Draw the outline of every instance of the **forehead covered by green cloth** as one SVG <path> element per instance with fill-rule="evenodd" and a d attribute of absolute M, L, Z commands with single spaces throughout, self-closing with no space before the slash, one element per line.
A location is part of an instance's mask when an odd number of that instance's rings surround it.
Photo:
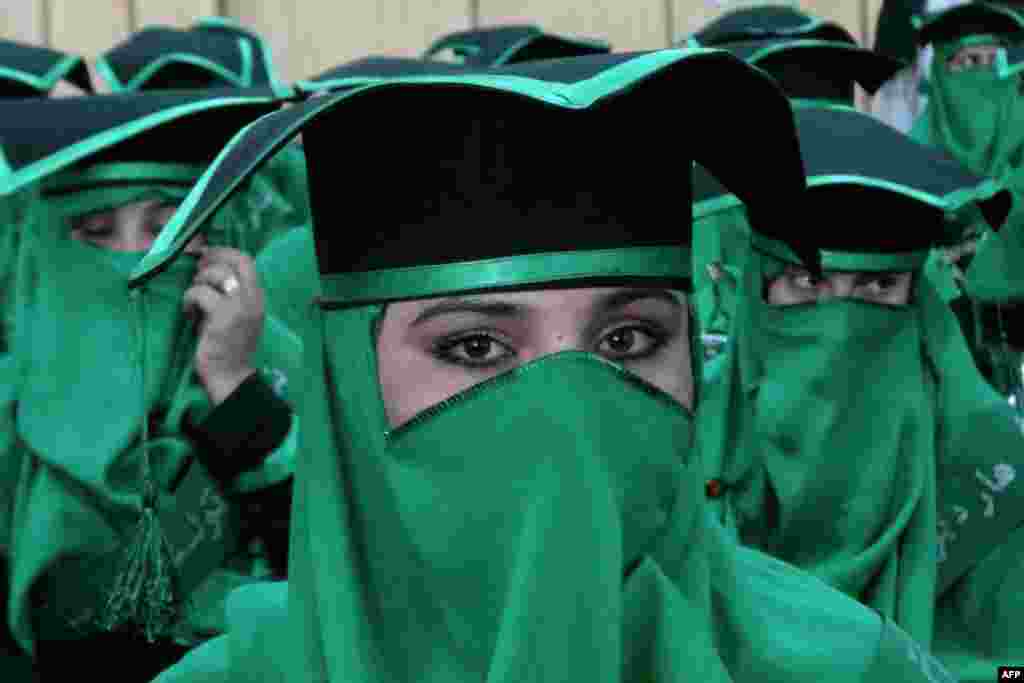
<path fill-rule="evenodd" d="M 183 200 L 222 145 L 247 123 L 278 108 L 281 101 L 262 90 L 220 90 L 213 92 L 124 94 L 11 103 L 0 126 L 0 192 L 7 194 L 34 186 L 50 217 L 62 220 L 143 200 L 156 199 L 176 204 Z M 289 182 L 304 185 L 304 167 L 293 162 L 298 150 L 289 149 L 249 182 L 244 193 L 208 232 L 209 243 L 236 247 L 254 253 L 275 234 L 306 221 L 305 200 L 298 207 L 291 197 L 306 190 L 289 186 Z"/>
<path fill-rule="evenodd" d="M 804 208 L 817 219 L 809 235 L 789 240 L 816 254 L 825 270 L 913 270 L 925 263 L 931 245 L 958 243 L 966 226 L 979 221 L 1001 226 L 1010 207 L 1010 196 L 995 183 L 972 175 L 940 152 L 924 147 L 849 107 L 797 102 L 796 121 L 810 189 Z M 695 220 L 694 275 L 702 321 L 710 331 L 725 331 L 735 300 L 738 273 L 751 234 L 741 201 L 729 192 L 699 165 L 694 171 L 694 216 Z M 783 224 L 774 236 L 765 235 L 766 229 L 757 225 L 759 245 L 779 258 L 795 264 L 809 260 L 804 253 L 796 254 L 779 243 L 778 235 L 786 234 Z M 725 279 L 712 285 L 707 270 L 709 263 L 725 265 Z M 843 212 L 836 213 L 837 201 L 842 202 Z"/>
<path fill-rule="evenodd" d="M 657 163 L 663 132 L 678 130 L 678 116 L 661 105 L 668 93 L 725 83 L 758 102 L 764 129 L 743 134 L 734 152 L 704 142 L 708 127 L 733 131 L 737 107 L 730 99 L 692 111 L 695 135 L 680 142 L 681 153 L 709 163 L 764 218 L 799 198 L 803 183 L 787 103 L 767 77 L 722 52 L 665 52 L 597 57 L 508 74 L 410 78 L 320 98 L 258 122 L 233 144 L 186 210 L 198 222 L 273 147 L 301 130 L 309 163 L 314 235 L 322 294 L 303 341 L 309 379 L 302 404 L 303 444 L 292 529 L 292 558 L 287 601 L 277 590 L 238 594 L 238 632 L 185 661 L 165 680 L 186 680 L 211 664 L 246 680 L 389 681 L 644 681 L 732 681 L 756 671 L 780 681 L 838 675 L 851 682 L 875 674 L 881 627 L 875 616 L 766 557 L 737 551 L 704 516 L 690 413 L 673 399 L 617 365 L 578 350 L 553 354 L 494 377 L 429 408 L 398 428 L 388 426 L 382 401 L 375 333 L 387 302 L 534 287 L 687 287 L 688 215 L 667 223 L 664 213 L 688 195 L 688 183 L 668 174 L 616 173 Z M 339 186 L 373 203 L 375 211 L 348 225 L 336 198 Z M 431 134 L 401 123 L 415 109 Z M 822 649 L 787 646 L 817 637 L 829 644 Z M 610 139 L 602 133 L 611 126 L 625 134 Z"/>

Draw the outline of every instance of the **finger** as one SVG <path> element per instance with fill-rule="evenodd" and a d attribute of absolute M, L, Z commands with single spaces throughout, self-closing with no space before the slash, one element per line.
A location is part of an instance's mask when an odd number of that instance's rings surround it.
<path fill-rule="evenodd" d="M 233 278 L 241 285 L 243 280 L 228 266 L 222 263 L 213 264 L 201 269 L 194 278 L 194 284 L 205 284 L 212 287 L 222 294 L 228 294 L 224 289 L 226 281 Z"/>
<path fill-rule="evenodd" d="M 251 257 L 236 249 L 224 247 L 208 247 L 204 249 L 203 256 L 199 264 L 200 268 L 217 263 L 226 265 L 233 269 L 242 284 L 251 285 L 256 282 L 256 273 L 254 264 Z"/>
<path fill-rule="evenodd" d="M 206 284 L 201 284 L 189 288 L 185 293 L 183 297 L 183 307 L 185 311 L 192 315 L 199 313 L 204 317 L 209 317 L 218 305 L 220 305 L 224 298 L 223 294 Z"/>

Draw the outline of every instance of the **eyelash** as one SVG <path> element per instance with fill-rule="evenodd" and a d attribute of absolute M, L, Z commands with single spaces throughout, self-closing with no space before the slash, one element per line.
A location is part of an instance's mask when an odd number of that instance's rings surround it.
<path fill-rule="evenodd" d="M 449 336 L 438 341 L 431 351 L 432 355 L 443 362 L 477 370 L 486 370 L 499 366 L 515 354 L 507 344 L 497 339 L 493 333 L 482 330 Z M 643 353 L 611 359 L 623 362 L 632 362 L 645 360 L 654 356 L 667 344 L 669 334 L 659 326 L 653 325 L 630 324 L 614 327 L 601 337 L 602 342 L 613 334 L 627 330 L 638 331 L 651 338 L 650 348 Z M 462 344 L 476 339 L 483 339 L 502 347 L 510 352 L 497 360 L 481 362 L 468 361 L 455 355 L 454 350 Z"/>
<path fill-rule="evenodd" d="M 887 291 L 895 287 L 898 283 L 897 278 L 890 276 L 881 276 L 863 282 L 858 284 L 858 287 L 868 286 L 877 283 L 882 291 Z M 795 287 L 803 289 L 808 289 L 817 284 L 815 281 L 808 285 L 797 281 L 804 278 L 809 278 L 809 274 L 799 273 L 795 273 L 790 276 L 791 281 Z"/>

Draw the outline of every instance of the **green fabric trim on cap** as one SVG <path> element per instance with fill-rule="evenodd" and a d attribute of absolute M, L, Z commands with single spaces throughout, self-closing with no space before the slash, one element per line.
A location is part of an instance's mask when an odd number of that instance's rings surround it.
<path fill-rule="evenodd" d="M 840 184 L 873 187 L 900 194 L 947 212 L 955 214 L 972 203 L 990 198 L 1002 190 L 1001 183 L 992 179 L 987 179 L 975 186 L 960 189 L 941 197 L 896 183 L 880 179 L 854 175 L 833 174 L 820 176 L 808 176 L 807 181 L 808 188 L 819 187 Z M 706 217 L 713 214 L 742 204 L 737 196 L 730 194 L 704 200 L 694 204 L 692 216 L 696 219 Z"/>
<path fill-rule="evenodd" d="M 493 66 L 501 66 L 507 63 L 516 53 L 532 43 L 544 39 L 555 40 L 566 44 L 588 48 L 605 49 L 611 50 L 610 45 L 604 41 L 590 40 L 554 36 L 543 33 L 539 33 L 534 35 L 525 37 L 514 43 L 505 50 L 495 61 Z"/>
<path fill-rule="evenodd" d="M 525 37 L 507 47 L 505 51 L 495 59 L 493 66 L 500 66 L 505 64 L 511 59 L 514 54 L 536 40 L 545 37 L 541 32 L 540 33 Z"/>
<path fill-rule="evenodd" d="M 73 70 L 78 64 L 82 62 L 82 58 L 75 56 L 67 56 L 52 67 L 42 78 L 42 82 L 46 84 L 48 90 L 60 80 Z"/>
<path fill-rule="evenodd" d="M 242 24 L 227 17 L 217 16 L 212 16 L 199 19 L 194 26 L 201 27 L 216 27 L 246 31 L 245 39 L 255 41 L 258 45 L 270 82 L 270 86 L 274 94 L 279 97 L 287 97 L 293 94 L 293 88 L 279 79 L 271 50 L 263 38 L 247 31 Z"/>
<path fill-rule="evenodd" d="M 101 55 L 94 60 L 94 65 L 97 72 L 110 89 L 114 93 L 125 91 L 127 89 L 122 83 L 114 70 L 107 60 L 105 56 Z"/>
<path fill-rule="evenodd" d="M 911 23 L 916 32 L 919 34 L 924 30 L 938 22 L 943 20 L 951 13 L 960 10 L 964 7 L 970 6 L 982 8 L 994 14 L 1000 14 L 1005 16 L 1016 22 L 1024 30 L 1024 25 L 1020 16 L 1011 9 L 987 2 L 981 2 L 979 3 L 963 3 L 952 6 L 939 12 L 924 15 L 918 14 L 911 17 Z"/>
<path fill-rule="evenodd" d="M 1001 47 L 997 53 L 994 66 L 998 76 L 1003 79 L 1012 77 L 1024 70 L 1024 61 L 1013 64 L 1009 64 L 1008 53 L 1005 47 Z"/>
<path fill-rule="evenodd" d="M 689 278 L 691 266 L 691 252 L 689 247 L 643 247 L 571 252 L 542 253 L 478 261 L 365 272 L 325 275 L 321 277 L 322 296 L 321 303 L 340 305 L 359 305 L 403 299 L 439 296 L 452 292 L 480 290 L 582 279 L 603 278 Z"/>
<path fill-rule="evenodd" d="M 802 48 L 825 47 L 851 52 L 859 53 L 864 51 L 863 48 L 846 43 L 816 39 L 800 39 L 766 47 L 756 52 L 746 59 L 747 63 L 755 64 L 760 60 L 777 53 L 785 52 L 794 49 Z"/>
<path fill-rule="evenodd" d="M 790 98 L 791 106 L 795 109 L 821 109 L 860 114 L 864 114 L 855 107 L 843 103 L 830 100 L 802 98 Z"/>
<path fill-rule="evenodd" d="M 44 178 L 41 184 L 42 194 L 55 194 L 98 186 L 114 184 L 174 184 L 187 185 L 190 189 L 203 172 L 203 167 L 193 165 L 152 162 L 119 162 L 92 165 L 82 169 L 74 169 Z"/>
<path fill-rule="evenodd" d="M 55 64 L 51 69 L 42 76 L 0 65 L 0 77 L 19 82 L 34 88 L 42 92 L 48 92 L 54 85 L 71 71 L 81 62 L 81 58 L 74 56 L 66 56 Z"/>
<path fill-rule="evenodd" d="M 881 179 L 871 178 L 855 175 L 827 175 L 808 178 L 808 188 L 838 184 L 847 184 L 873 187 L 899 193 L 931 206 L 948 211 L 956 211 L 968 203 L 993 196 L 1000 189 L 995 180 L 987 179 L 978 185 L 960 189 L 941 197 L 899 184 Z"/>
<path fill-rule="evenodd" d="M 694 220 L 705 218 L 725 210 L 730 210 L 742 205 L 741 201 L 736 195 L 730 194 L 725 194 L 720 196 L 693 203 L 692 212 Z"/>
<path fill-rule="evenodd" d="M 989 44 L 1004 45 L 1006 40 L 1006 36 L 1001 36 L 994 34 L 969 34 L 961 37 L 954 41 L 943 44 L 956 50 L 966 47 Z"/>
<path fill-rule="evenodd" d="M 7 160 L 2 144 L 0 146 L 0 178 L 10 176 L 14 172 Z M 1 195 L 6 193 L 0 192 Z"/>
<path fill-rule="evenodd" d="M 417 83 L 443 83 L 475 85 L 491 88 L 495 86 L 539 100 L 573 108 L 586 108 L 601 97 L 618 92 L 621 88 L 614 88 L 611 93 L 607 84 L 625 81 L 629 84 L 672 63 L 705 53 L 711 54 L 720 53 L 725 51 L 699 48 L 688 49 L 666 49 L 640 56 L 606 70 L 587 80 L 569 84 L 562 84 L 551 81 L 539 81 L 533 78 L 509 75 L 488 74 L 404 76 L 400 77 L 374 77 L 370 76 L 350 77 L 319 82 L 309 81 L 299 81 L 297 85 L 301 92 L 313 92 L 343 87 L 366 86 L 388 83 L 412 84 Z"/>
<path fill-rule="evenodd" d="M 204 100 L 170 108 L 107 130 L 65 148 L 50 156 L 28 165 L 12 173 L 8 171 L 0 179 L 0 195 L 10 194 L 20 188 L 45 176 L 58 171 L 92 154 L 163 124 L 200 112 L 216 108 L 245 105 L 261 102 L 271 102 L 272 98 L 240 97 Z"/>
<path fill-rule="evenodd" d="M 790 102 L 794 109 L 799 108 L 830 109 L 835 109 L 841 111 L 858 111 L 858 113 L 862 113 L 846 104 L 847 99 L 807 98 L 791 98 Z"/>
<path fill-rule="evenodd" d="M 111 88 L 116 92 L 138 90 L 162 69 L 172 64 L 189 64 L 211 72 L 226 81 L 237 87 L 251 87 L 253 78 L 253 59 L 252 48 L 247 39 L 239 38 L 237 42 L 241 55 L 241 72 L 237 75 L 219 63 L 202 56 L 182 52 L 165 54 L 148 64 L 135 75 L 128 83 L 111 84 Z"/>

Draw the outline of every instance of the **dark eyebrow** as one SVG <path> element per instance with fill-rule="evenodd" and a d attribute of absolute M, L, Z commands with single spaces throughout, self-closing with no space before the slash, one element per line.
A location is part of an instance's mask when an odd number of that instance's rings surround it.
<path fill-rule="evenodd" d="M 625 289 L 612 292 L 599 298 L 594 306 L 595 310 L 611 310 L 620 309 L 638 301 L 651 299 L 667 303 L 676 309 L 682 309 L 683 305 L 669 290 L 659 289 Z"/>
<path fill-rule="evenodd" d="M 447 299 L 432 305 L 422 311 L 409 326 L 415 327 L 435 318 L 445 315 L 461 313 L 469 313 L 494 317 L 523 317 L 527 311 L 526 306 L 500 301 L 490 301 L 473 298 L 460 297 Z"/>
<path fill-rule="evenodd" d="M 424 309 L 411 323 L 411 327 L 420 325 L 434 318 L 449 314 L 468 313 L 493 317 L 512 318 L 521 318 L 526 316 L 530 308 L 525 305 L 501 301 L 492 301 L 469 297 L 457 297 L 443 300 Z M 679 310 L 683 306 L 670 291 L 653 289 L 627 289 L 612 292 L 599 298 L 594 305 L 594 310 L 605 311 L 620 309 L 640 300 L 653 299 L 667 303 Z"/>

